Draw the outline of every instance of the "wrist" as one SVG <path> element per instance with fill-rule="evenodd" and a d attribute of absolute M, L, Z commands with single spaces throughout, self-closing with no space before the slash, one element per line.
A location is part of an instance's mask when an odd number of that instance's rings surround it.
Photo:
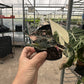
<path fill-rule="evenodd" d="M 18 72 L 12 84 L 21 84 L 20 81 L 21 83 L 20 79 L 21 80 L 18 74 Z"/>

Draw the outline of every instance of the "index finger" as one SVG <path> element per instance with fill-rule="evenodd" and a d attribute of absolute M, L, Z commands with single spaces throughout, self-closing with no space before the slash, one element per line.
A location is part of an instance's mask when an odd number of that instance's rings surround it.
<path fill-rule="evenodd" d="M 45 51 L 43 52 L 41 52 L 36 55 L 32 58 L 32 63 L 36 64 L 36 65 L 43 62 L 46 58 L 47 56 L 47 52 Z"/>

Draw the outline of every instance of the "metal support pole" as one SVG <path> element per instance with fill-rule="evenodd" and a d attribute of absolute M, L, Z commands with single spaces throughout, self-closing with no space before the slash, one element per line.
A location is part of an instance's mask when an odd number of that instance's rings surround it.
<path fill-rule="evenodd" d="M 54 20 L 55 18 L 55 12 L 54 14 Z"/>
<path fill-rule="evenodd" d="M 71 20 L 72 10 L 73 0 L 69 0 L 68 8 L 67 21 L 66 29 L 69 30 L 70 28 L 70 24 Z M 61 77 L 60 84 L 63 84 L 64 77 L 65 69 L 63 69 L 61 73 Z"/>
<path fill-rule="evenodd" d="M 2 15 L 1 11 L 3 10 L 0 8 L 0 15 Z M 1 17 L 0 19 L 0 26 L 1 24 Z"/>
<path fill-rule="evenodd" d="M 69 30 L 70 28 L 71 18 L 72 12 L 73 0 L 69 0 L 68 8 L 67 21 L 66 29 Z"/>
<path fill-rule="evenodd" d="M 34 11 L 34 29 L 35 27 L 35 9 Z M 34 10 L 35 8 L 35 0 L 34 1 Z"/>
<path fill-rule="evenodd" d="M 64 68 L 61 72 L 60 84 L 63 84 L 64 76 L 65 70 Z"/>
<path fill-rule="evenodd" d="M 62 21 L 63 23 L 63 18 L 64 8 L 62 10 Z"/>
<path fill-rule="evenodd" d="M 25 10 L 25 19 L 26 17 L 25 22 L 25 28 L 27 25 L 27 10 Z"/>
<path fill-rule="evenodd" d="M 84 11 L 83 9 L 82 21 L 82 26 L 84 23 Z"/>
<path fill-rule="evenodd" d="M 25 11 L 24 4 L 24 0 L 22 0 L 23 12 L 23 32 L 24 38 L 23 36 L 24 40 L 24 43 L 25 43 Z M 24 44 L 24 45 L 25 45 L 25 44 Z"/>
<path fill-rule="evenodd" d="M 13 18 L 12 19 L 12 25 L 13 37 L 13 45 L 14 43 L 14 18 Z M 13 17 L 13 6 L 12 4 L 12 17 Z"/>
<path fill-rule="evenodd" d="M 3 18 L 0 18 L 0 25 L 3 25 Z M 2 15 L 2 9 L 0 9 L 0 15 Z M 4 36 L 4 33 L 2 33 L 2 36 Z"/>
<path fill-rule="evenodd" d="M 56 9 L 55 15 L 55 19 L 57 19 L 57 11 Z"/>
<path fill-rule="evenodd" d="M 48 20 L 49 18 L 49 13 L 48 15 Z"/>
<path fill-rule="evenodd" d="M 26 9 L 26 19 L 27 17 L 27 13 L 28 11 Z"/>
<path fill-rule="evenodd" d="M 26 29 L 28 36 L 29 34 L 29 32 L 27 22 L 28 19 L 27 14 L 28 11 L 26 9 L 26 22 L 25 20 L 26 25 Z"/>
<path fill-rule="evenodd" d="M 3 25 L 3 18 L 0 18 L 0 25 Z M 2 9 L 0 9 L 0 15 L 2 15 Z"/>
<path fill-rule="evenodd" d="M 62 9 L 62 21 L 63 19 L 63 13 L 64 11 Z"/>

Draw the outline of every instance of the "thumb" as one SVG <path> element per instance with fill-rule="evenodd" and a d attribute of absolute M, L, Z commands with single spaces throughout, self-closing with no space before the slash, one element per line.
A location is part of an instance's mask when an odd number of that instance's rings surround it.
<path fill-rule="evenodd" d="M 41 52 L 36 55 L 32 58 L 32 63 L 36 65 L 40 64 L 41 66 L 41 62 L 42 64 L 45 60 L 47 56 L 47 52 L 45 51 L 43 52 Z"/>

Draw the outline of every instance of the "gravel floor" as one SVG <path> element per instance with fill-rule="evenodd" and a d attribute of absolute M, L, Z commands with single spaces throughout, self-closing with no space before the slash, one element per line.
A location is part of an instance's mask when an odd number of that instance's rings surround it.
<path fill-rule="evenodd" d="M 62 61 L 62 59 L 55 61 L 46 61 L 40 69 L 39 72 L 38 79 L 38 83 L 36 84 L 60 84 L 60 76 L 61 78 L 60 72 L 62 71 L 59 70 L 59 66 Z M 15 76 L 17 72 L 18 66 L 18 62 L 20 54 L 21 54 L 22 48 L 15 48 L 15 53 L 14 58 L 7 58 L 4 62 L 4 64 L 0 64 L 0 84 L 12 84 L 12 80 L 13 81 Z M 65 71 L 69 74 L 66 74 L 64 79 L 65 81 L 65 83 L 63 84 L 75 84 L 76 78 L 74 74 L 72 74 L 70 70 L 67 70 Z M 69 77 L 71 78 L 68 78 Z"/>

